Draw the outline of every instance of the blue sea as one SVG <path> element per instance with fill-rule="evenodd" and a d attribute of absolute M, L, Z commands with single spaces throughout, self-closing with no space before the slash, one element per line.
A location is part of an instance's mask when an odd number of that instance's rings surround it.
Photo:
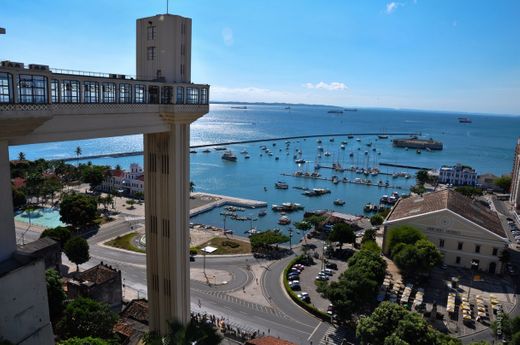
<path fill-rule="evenodd" d="M 292 136 L 322 134 L 320 145 L 317 138 L 290 140 L 288 147 L 284 140 L 228 146 L 238 157 L 237 163 L 221 160 L 222 150 L 203 153 L 201 148 L 191 155 L 191 179 L 195 184 L 195 191 L 221 194 L 269 202 L 267 217 L 257 217 L 258 210 L 245 210 L 242 215 L 257 219 L 252 225 L 259 229 L 278 227 L 288 229 L 277 224 L 279 215 L 271 212 L 270 205 L 285 202 L 297 202 L 305 206 L 305 210 L 326 209 L 361 215 L 366 202 L 377 203 L 382 194 L 390 194 L 394 191 L 406 193 L 414 180 L 381 175 L 369 177 L 375 183 L 388 181 L 394 188 L 388 188 L 306 179 L 282 175 L 297 172 L 312 172 L 317 161 L 326 167 L 338 162 L 343 166 L 377 166 L 383 162 L 434 168 L 459 163 L 471 166 L 480 174 L 489 172 L 498 175 L 511 173 L 515 142 L 520 135 L 520 116 L 476 115 L 457 113 L 378 109 L 360 109 L 339 114 L 327 113 L 332 107 L 300 105 L 293 105 L 288 109 L 282 105 L 247 105 L 247 109 L 233 109 L 230 104 L 211 104 L 209 113 L 191 125 L 191 144 L 195 145 Z M 141 135 L 9 147 L 12 160 L 22 151 L 28 159 L 44 158 L 49 159 L 74 157 L 76 147 L 81 146 L 83 156 L 120 152 L 141 151 L 143 146 Z M 422 137 L 443 141 L 443 151 L 423 151 L 419 155 L 415 151 L 392 147 L 390 139 L 380 139 L 376 136 L 356 135 L 350 140 L 346 136 L 333 138 L 326 135 L 341 133 L 365 133 L 369 132 L 420 132 Z M 143 163 L 142 155 L 117 158 L 103 158 L 91 160 L 95 164 L 128 167 L 132 162 Z M 222 226 L 224 221 L 220 208 L 195 217 L 190 221 Z M 234 221 L 227 217 L 226 226 L 239 234 L 250 228 L 251 222 Z M 318 170 L 323 177 L 330 178 L 334 175 L 350 179 L 366 177 L 349 172 L 339 173 L 325 168 Z M 302 196 L 302 190 L 294 188 L 328 188 L 332 193 L 319 197 Z M 380 166 L 381 171 L 390 174 L 403 171 L 414 174 L 414 170 Z M 289 184 L 289 190 L 276 190 L 273 184 L 281 180 Z M 308 163 L 298 165 L 293 161 L 297 151 L 301 151 L 301 157 Z M 303 212 L 287 215 L 294 221 L 301 220 Z M 457 117 L 471 117 L 472 123 L 459 123 Z M 333 201 L 339 198 L 347 203 L 343 206 L 334 206 Z M 265 144 L 274 155 L 268 156 L 261 148 Z M 243 149 L 248 152 L 250 159 L 244 159 Z M 318 148 L 321 144 L 323 152 L 318 159 Z M 341 141 L 346 141 L 345 150 L 340 149 Z M 326 151 L 331 155 L 324 157 Z"/>

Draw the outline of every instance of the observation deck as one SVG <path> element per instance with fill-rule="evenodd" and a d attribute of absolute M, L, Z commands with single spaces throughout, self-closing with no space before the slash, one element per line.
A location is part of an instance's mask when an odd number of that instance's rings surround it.
<path fill-rule="evenodd" d="M 52 69 L 45 65 L 25 65 L 21 63 L 2 61 L 0 68 L 0 140 L 6 140 L 12 145 L 113 136 L 164 132 L 168 131 L 170 122 L 188 123 L 209 112 L 209 85 L 188 83 L 166 83 L 163 78 L 140 80 L 132 76 Z"/>

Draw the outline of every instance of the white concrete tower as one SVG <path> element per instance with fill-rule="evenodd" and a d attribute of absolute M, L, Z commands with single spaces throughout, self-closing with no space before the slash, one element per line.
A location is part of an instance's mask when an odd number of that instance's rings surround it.
<path fill-rule="evenodd" d="M 137 20 L 137 34 L 136 53 L 137 79 L 148 80 L 163 80 L 169 83 L 178 82 L 191 82 L 191 19 L 169 14 L 163 14 Z"/>
<path fill-rule="evenodd" d="M 164 334 L 167 329 L 167 321 L 175 319 L 187 323 L 190 317 L 189 240 L 189 146 L 190 124 L 198 116 L 164 113 L 160 114 L 170 127 L 169 132 L 145 134 L 144 139 L 145 185 L 145 205 L 147 248 L 147 277 L 150 329 Z M 170 83 L 191 82 L 191 19 L 167 14 L 137 19 L 137 79 L 156 80 L 163 80 Z"/>

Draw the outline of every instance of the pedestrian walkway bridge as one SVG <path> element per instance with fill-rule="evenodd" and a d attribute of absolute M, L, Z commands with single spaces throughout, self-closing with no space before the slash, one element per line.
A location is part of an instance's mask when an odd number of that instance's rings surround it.
<path fill-rule="evenodd" d="M 28 65 L 2 60 L 0 68 L 0 138 L 8 139 L 11 144 L 24 144 L 38 142 L 77 139 L 97 137 L 160 132 L 167 130 L 164 120 L 179 120 L 201 116 L 209 111 L 209 85 L 188 83 L 166 83 L 164 77 L 158 76 L 142 80 L 132 76 L 52 69 L 45 65 Z"/>

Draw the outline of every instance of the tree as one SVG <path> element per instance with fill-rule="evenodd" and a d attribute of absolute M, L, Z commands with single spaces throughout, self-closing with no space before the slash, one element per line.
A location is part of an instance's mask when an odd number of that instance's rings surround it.
<path fill-rule="evenodd" d="M 376 214 L 370 217 L 370 221 L 373 226 L 377 226 L 383 224 L 384 220 L 384 219 L 380 214 Z"/>
<path fill-rule="evenodd" d="M 265 249 L 269 250 L 271 245 L 275 244 L 284 243 L 289 241 L 289 237 L 283 234 L 278 230 L 268 230 L 263 232 L 257 233 L 250 236 L 250 240 L 251 246 L 253 251 L 257 251 L 261 249 Z"/>
<path fill-rule="evenodd" d="M 58 344 L 56 345 L 111 345 L 112 343 L 100 338 L 96 338 L 92 337 L 88 336 L 90 337 L 83 338 L 73 337 L 75 338 L 70 338 L 66 340 L 58 342 Z"/>
<path fill-rule="evenodd" d="M 58 191 L 62 190 L 62 185 L 58 178 L 56 176 L 53 176 L 46 178 L 43 183 L 43 188 L 42 192 L 43 196 L 47 199 L 50 195 L 51 201 L 51 203 L 54 203 L 54 199 L 55 195 Z"/>
<path fill-rule="evenodd" d="M 409 244 L 401 243 L 395 246 L 392 252 L 392 257 L 397 266 L 407 275 L 420 274 L 428 274 L 432 268 L 438 265 L 442 262 L 442 254 L 433 243 L 425 239 L 422 239 L 413 244 Z"/>
<path fill-rule="evenodd" d="M 363 243 L 367 241 L 375 241 L 377 232 L 375 229 L 366 229 L 364 233 L 361 242 Z"/>
<path fill-rule="evenodd" d="M 18 188 L 17 189 L 13 188 L 12 189 L 13 207 L 15 208 L 19 208 L 24 206 L 27 202 L 26 196 L 22 189 Z"/>
<path fill-rule="evenodd" d="M 91 190 L 94 190 L 103 183 L 108 167 L 102 166 L 92 166 L 86 165 L 88 166 L 82 166 L 82 181 L 89 184 Z"/>
<path fill-rule="evenodd" d="M 79 167 L 79 158 L 82 154 L 82 150 L 80 146 L 77 146 L 75 150 L 75 152 L 77 159 L 77 164 Z"/>
<path fill-rule="evenodd" d="M 23 161 L 27 160 L 26 159 L 26 157 L 24 152 L 19 152 L 18 156 L 18 160 Z"/>
<path fill-rule="evenodd" d="M 134 201 L 136 200 L 130 199 L 126 202 L 129 206 L 128 210 L 129 209 L 131 210 L 135 208 L 134 206 L 136 202 Z"/>
<path fill-rule="evenodd" d="M 113 204 L 114 200 L 113 196 L 109 194 L 105 195 L 107 196 L 99 196 L 98 199 L 98 203 L 102 204 L 104 209 L 104 213 L 107 214 L 108 214 L 108 207 Z"/>
<path fill-rule="evenodd" d="M 333 227 L 328 239 L 333 242 L 340 242 L 340 250 L 344 243 L 354 243 L 356 238 L 353 228 L 349 224 L 343 223 L 336 223 Z"/>
<path fill-rule="evenodd" d="M 455 188 L 455 191 L 468 197 L 479 196 L 483 194 L 482 189 L 471 186 L 460 186 Z"/>
<path fill-rule="evenodd" d="M 69 228 L 67 227 L 57 227 L 53 228 L 50 228 L 46 229 L 41 233 L 40 238 L 43 238 L 48 237 L 60 243 L 61 248 L 63 249 L 65 245 L 65 244 L 71 237 L 71 232 Z"/>
<path fill-rule="evenodd" d="M 300 221 L 302 222 L 296 222 L 294 225 L 296 229 L 304 231 L 310 230 L 312 228 L 312 224 L 309 222 L 305 220 Z"/>
<path fill-rule="evenodd" d="M 77 265 L 77 271 L 79 271 L 79 264 L 82 264 L 86 262 L 90 259 L 88 242 L 82 237 L 73 237 L 65 243 L 64 252 L 69 259 L 71 261 Z"/>
<path fill-rule="evenodd" d="M 105 303 L 101 303 L 88 298 L 78 297 L 67 305 L 64 312 L 64 316 L 58 324 L 58 332 L 63 338 L 77 337 L 81 338 L 88 337 L 95 337 L 107 339 L 112 337 L 112 329 L 117 320 L 117 314 L 111 311 L 109 306 Z"/>
<path fill-rule="evenodd" d="M 512 182 L 512 177 L 510 176 L 504 175 L 495 179 L 494 184 L 498 186 L 505 192 L 509 192 Z"/>
<path fill-rule="evenodd" d="M 65 223 L 70 224 L 76 228 L 80 228 L 92 223 L 97 218 L 97 198 L 87 195 L 75 193 L 71 193 L 64 196 L 60 205 L 60 214 L 61 216 L 60 220 Z"/>
<path fill-rule="evenodd" d="M 410 244 L 415 244 L 418 240 L 422 239 L 426 239 L 426 236 L 418 229 L 414 227 L 406 225 L 403 225 L 390 229 L 388 236 L 389 249 L 391 253 L 394 247 L 399 243 Z"/>
<path fill-rule="evenodd" d="M 62 313 L 64 308 L 64 302 L 66 298 L 66 295 L 63 289 L 60 275 L 57 271 L 53 269 L 46 270 L 46 276 L 47 292 L 50 316 L 52 320 L 56 320 Z"/>
<path fill-rule="evenodd" d="M 373 312 L 369 317 L 364 317 L 360 319 L 356 328 L 356 335 L 360 340 L 362 344 L 383 344 L 385 339 L 393 333 L 399 321 L 404 318 L 404 317 L 407 312 L 404 308 L 397 304 L 389 302 L 382 302 Z"/>
<path fill-rule="evenodd" d="M 416 179 L 418 183 L 423 185 L 424 184 L 428 182 L 429 182 L 430 177 L 429 179 L 428 171 L 426 170 L 419 170 L 416 174 Z"/>
<path fill-rule="evenodd" d="M 325 216 L 316 215 L 314 214 L 309 217 L 305 218 L 305 222 L 306 221 L 310 223 L 316 228 L 327 219 L 326 218 Z"/>
<path fill-rule="evenodd" d="M 143 340 L 145 345 L 153 345 L 157 344 L 164 345 L 191 345 L 195 344 L 200 345 L 216 345 L 220 344 L 223 338 L 213 326 L 203 321 L 200 322 L 193 319 L 186 325 L 184 325 L 177 321 L 169 321 L 167 333 L 162 339 L 157 333 L 150 333 L 146 334 Z"/>
<path fill-rule="evenodd" d="M 369 241 L 362 242 L 361 249 L 364 250 L 372 251 L 373 252 L 379 254 L 381 253 L 381 249 L 375 241 L 373 241 L 369 240 Z"/>

